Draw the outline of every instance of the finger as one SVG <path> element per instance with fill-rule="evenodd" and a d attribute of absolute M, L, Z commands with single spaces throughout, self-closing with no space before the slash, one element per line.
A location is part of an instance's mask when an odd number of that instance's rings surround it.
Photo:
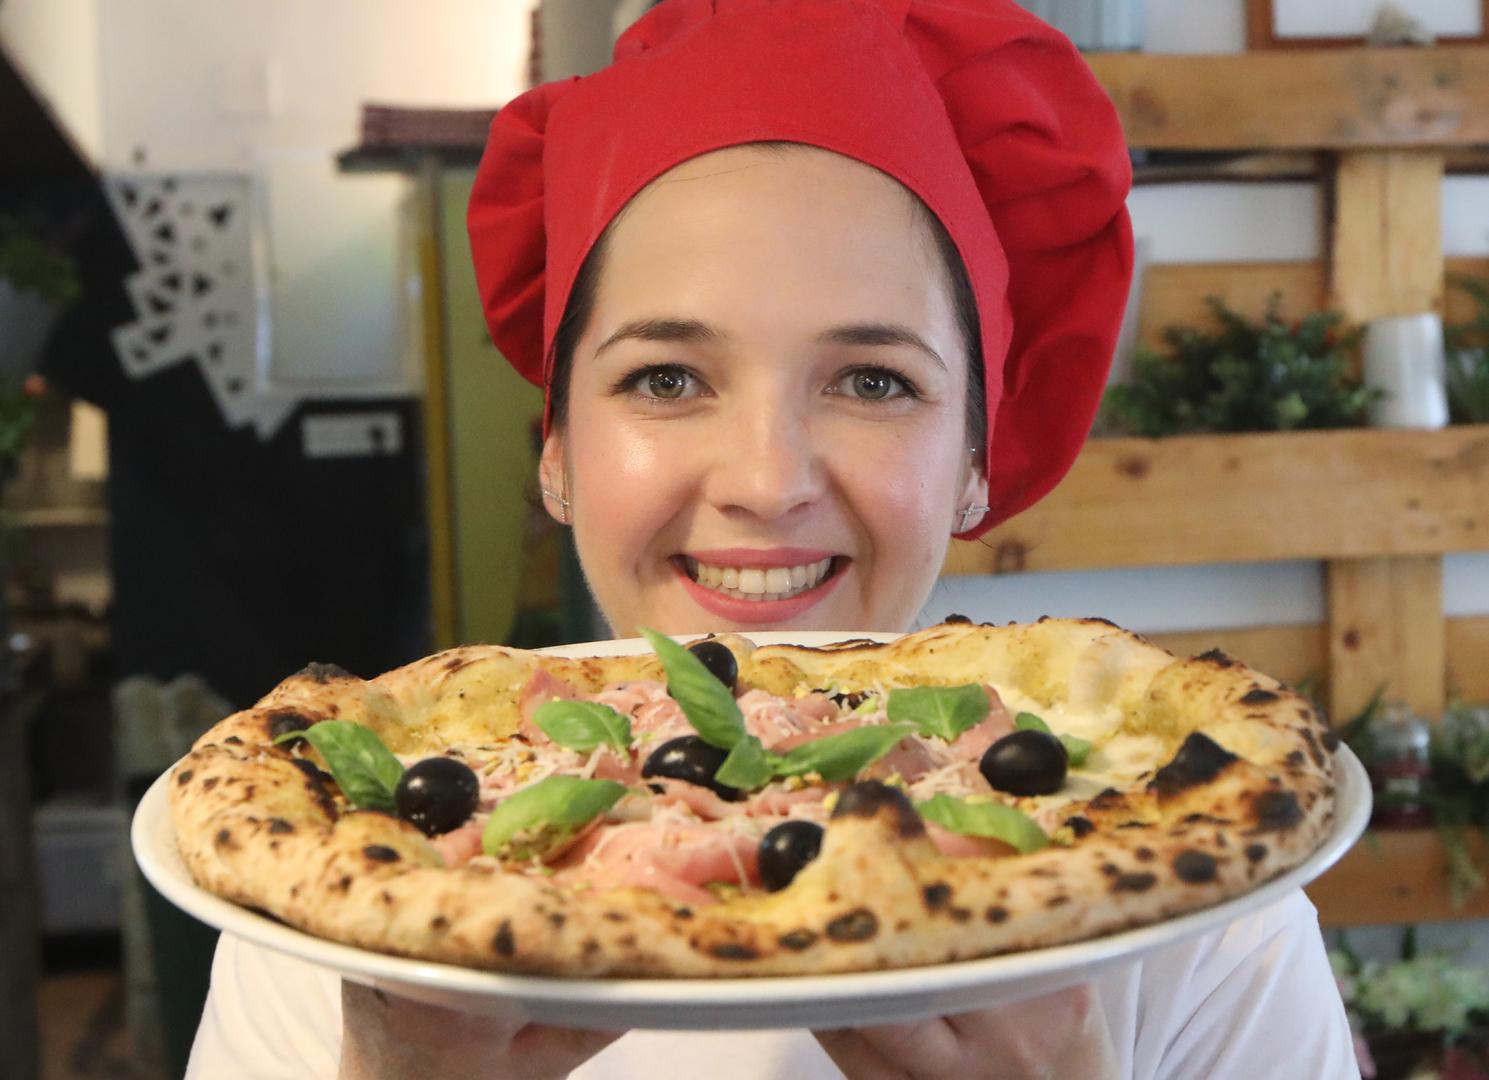
<path fill-rule="evenodd" d="M 534 1024 L 528 1024 L 516 1033 L 512 1041 L 513 1058 L 524 1062 L 530 1071 L 523 1075 L 563 1077 L 625 1033 L 618 1031 L 593 1031 Z"/>
<path fill-rule="evenodd" d="M 478 1037 L 487 1042 L 509 1042 L 527 1023 L 527 1017 L 515 1006 L 477 1013 L 422 1002 L 379 987 L 367 987 L 343 980 L 343 1008 L 352 1007 L 390 1032 L 404 1037 L 417 1038 L 426 1033 L 457 1033 L 466 1038 Z"/>
<path fill-rule="evenodd" d="M 908 1080 L 910 1073 L 905 1068 L 887 1062 L 880 1052 L 855 1029 L 813 1031 L 814 1036 L 833 1062 L 848 1080 Z"/>
<path fill-rule="evenodd" d="M 423 1003 L 343 980 L 342 987 L 343 1038 L 339 1077 L 343 1080 L 427 1080 L 434 1076 L 521 1077 L 525 1080 L 545 1080 L 547 1076 L 560 1077 L 584 1059 L 540 1070 L 513 1053 L 513 1041 L 527 1021 L 515 1008 L 493 1015 L 469 1013 Z"/>
<path fill-rule="evenodd" d="M 943 1019 L 934 1019 L 918 1023 L 879 1025 L 857 1029 L 814 1032 L 819 1042 L 848 1077 L 877 1077 L 938 1076 L 965 1066 L 956 1034 Z"/>
<path fill-rule="evenodd" d="M 1001 1077 L 1077 1077 L 1094 1080 L 1120 1075 L 1114 1044 L 1092 985 L 1083 984 L 1004 1007 L 947 1017 L 948 1026 L 956 1033 L 965 1062 L 981 1062 Z"/>

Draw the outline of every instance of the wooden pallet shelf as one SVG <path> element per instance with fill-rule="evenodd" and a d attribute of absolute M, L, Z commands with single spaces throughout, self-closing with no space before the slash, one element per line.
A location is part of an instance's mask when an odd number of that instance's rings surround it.
<path fill-rule="evenodd" d="M 1220 563 L 1426 555 L 1489 549 L 1489 424 L 1424 431 L 1357 429 L 1312 432 L 1185 436 L 1162 439 L 1112 438 L 1091 440 L 1062 484 L 1043 501 L 975 542 L 955 543 L 945 566 L 948 575 Z"/>
<path fill-rule="evenodd" d="M 1092 54 L 1086 58 L 1119 109 L 1128 143 L 1135 148 L 1194 150 L 1277 149 L 1302 150 L 1393 147 L 1446 147 L 1489 143 L 1489 46 L 1444 46 L 1433 48 L 1355 48 L 1206 55 Z"/>
<path fill-rule="evenodd" d="M 1460 906 L 1453 902 L 1448 884 L 1446 852 L 1436 831 L 1426 830 L 1368 832 L 1335 866 L 1306 889 L 1326 925 L 1339 928 L 1361 926 L 1489 918 L 1489 889 L 1481 889 Z M 1468 848 L 1479 866 L 1489 866 L 1489 845 L 1477 831 L 1468 833 Z"/>
<path fill-rule="evenodd" d="M 1441 716 L 1450 683 L 1467 697 L 1489 697 L 1489 619 L 1444 619 L 1441 558 L 1448 553 L 1489 550 L 1489 426 L 1435 432 L 1367 431 L 1092 441 L 1064 483 L 1046 500 L 976 543 L 953 545 L 945 572 L 956 575 L 1318 558 L 1326 571 L 1326 620 L 1321 626 L 1226 630 L 1163 637 L 1162 644 L 1181 654 L 1219 646 L 1291 682 L 1322 668 L 1330 713 L 1348 719 L 1382 686 L 1426 716 Z M 1154 345 L 1166 324 L 1205 321 L 1204 296 L 1221 295 L 1233 309 L 1258 315 L 1273 292 L 1282 293 L 1284 318 L 1328 307 L 1351 323 L 1427 311 L 1457 315 L 1444 271 L 1483 272 L 1483 267 L 1446 264 L 1441 241 L 1442 178 L 1448 170 L 1480 168 L 1489 139 L 1489 47 L 1474 45 L 1402 49 L 1361 48 L 1248 52 L 1223 56 L 1091 55 L 1089 63 L 1117 106 L 1129 144 L 1139 150 L 1232 155 L 1223 162 L 1156 161 L 1138 169 L 1139 180 L 1316 178 L 1323 188 L 1322 261 L 1310 263 L 1148 269 L 1139 321 L 1139 339 Z M 1391 834 L 1357 848 L 1311 889 L 1326 923 L 1399 922 L 1489 914 L 1489 897 L 1459 912 L 1448 901 L 1444 858 L 1435 834 Z"/>

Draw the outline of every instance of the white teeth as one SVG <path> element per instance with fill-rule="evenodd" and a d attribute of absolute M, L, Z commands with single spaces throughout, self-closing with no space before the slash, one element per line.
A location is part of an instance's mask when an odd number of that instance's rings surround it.
<path fill-rule="evenodd" d="M 703 564 L 691 557 L 686 557 L 685 566 L 694 580 L 705 586 L 735 597 L 753 600 L 776 600 L 789 598 L 817 585 L 829 574 L 832 562 L 830 557 L 811 563 L 789 567 L 755 568 L 722 567 Z"/>

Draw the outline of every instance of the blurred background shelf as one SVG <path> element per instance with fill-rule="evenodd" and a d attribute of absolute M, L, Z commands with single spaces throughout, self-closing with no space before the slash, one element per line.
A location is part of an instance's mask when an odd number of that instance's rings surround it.
<path fill-rule="evenodd" d="M 47 507 L 23 509 L 13 512 L 13 519 L 18 526 L 30 529 L 69 528 L 98 528 L 108 525 L 109 517 L 106 509 L 99 507 Z"/>
<path fill-rule="evenodd" d="M 1436 830 L 1371 831 L 1329 871 L 1305 890 L 1319 911 L 1321 921 L 1332 928 L 1489 918 L 1489 890 L 1480 890 L 1460 904 L 1454 902 L 1449 885 L 1447 852 Z M 1470 854 L 1478 866 L 1489 864 L 1489 844 L 1481 834 L 1472 831 L 1466 838 Z"/>

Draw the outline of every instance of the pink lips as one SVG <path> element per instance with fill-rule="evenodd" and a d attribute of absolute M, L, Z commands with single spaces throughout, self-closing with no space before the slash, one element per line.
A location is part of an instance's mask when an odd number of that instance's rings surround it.
<path fill-rule="evenodd" d="M 829 595 L 844 575 L 840 566 L 818 585 L 798 595 L 786 599 L 751 601 L 729 596 L 693 581 L 679 558 L 674 565 L 682 586 L 699 605 L 717 617 L 733 623 L 765 625 L 784 623 L 809 610 Z M 834 556 L 830 551 L 812 549 L 780 548 L 767 551 L 739 549 L 717 549 L 687 552 L 687 556 L 709 565 L 765 569 L 802 565 Z"/>

